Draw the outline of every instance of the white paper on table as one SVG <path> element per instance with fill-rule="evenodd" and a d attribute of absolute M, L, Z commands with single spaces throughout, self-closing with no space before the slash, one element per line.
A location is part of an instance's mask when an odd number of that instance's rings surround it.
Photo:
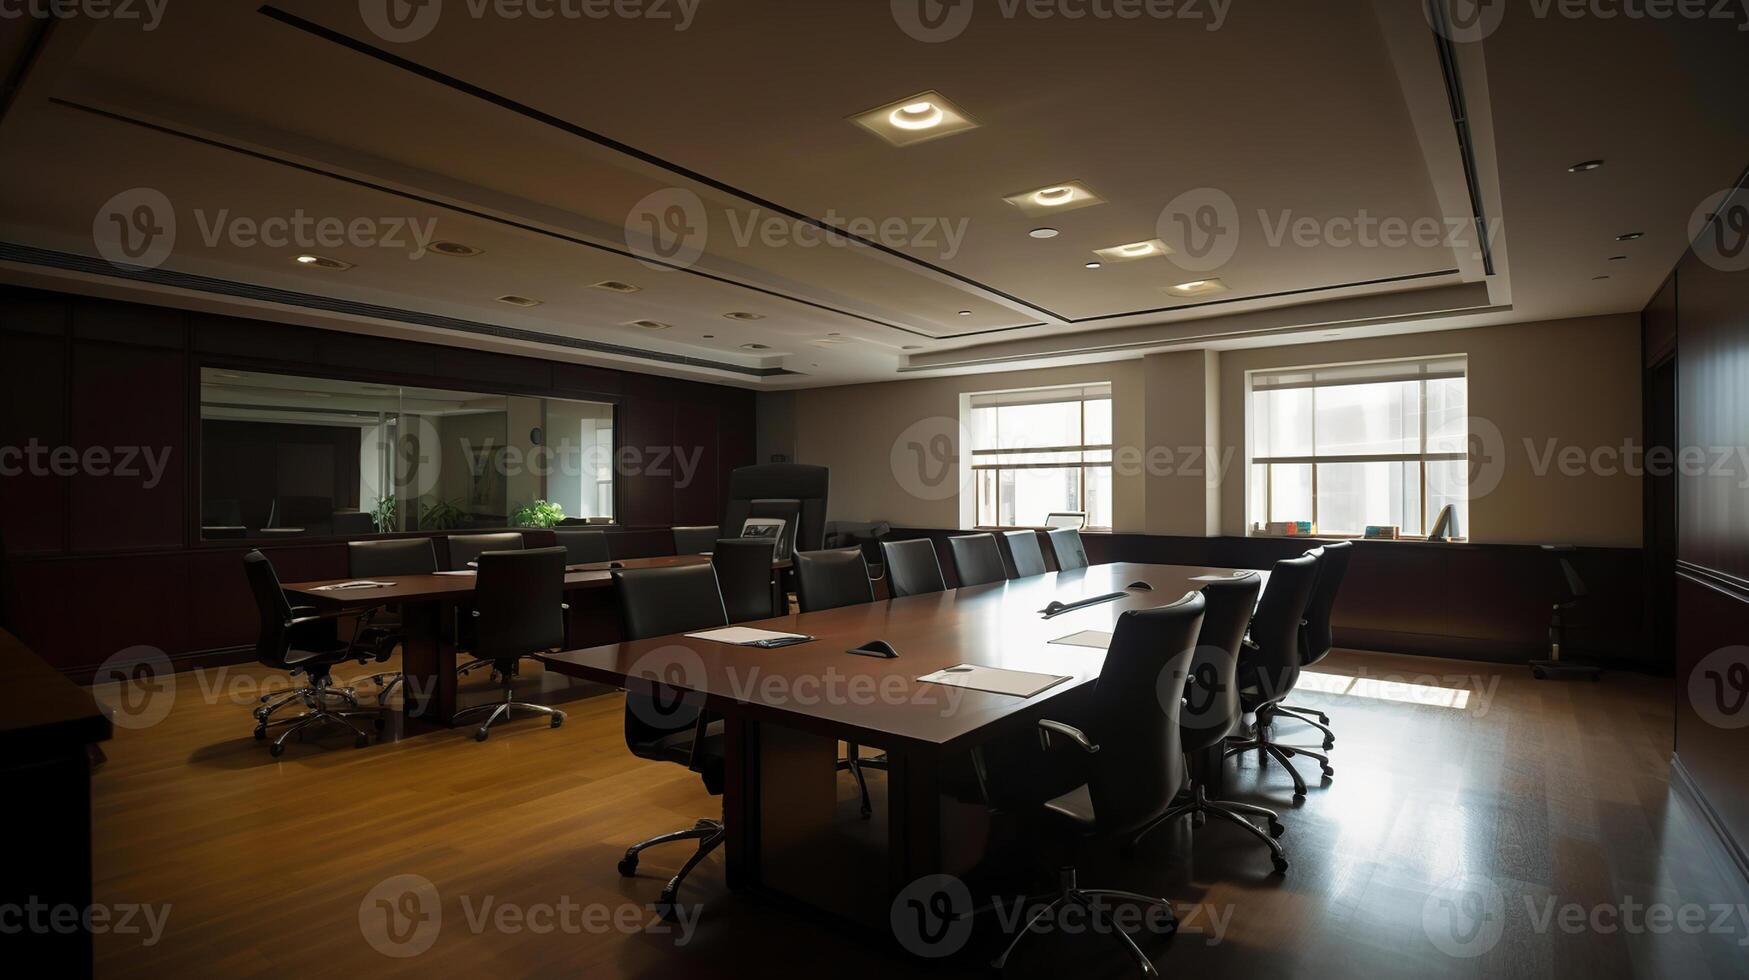
<path fill-rule="evenodd" d="M 736 645 L 750 645 L 763 641 L 770 641 L 796 639 L 812 639 L 803 634 L 787 633 L 743 627 L 728 627 L 719 629 L 683 634 L 687 637 Z"/>
<path fill-rule="evenodd" d="M 1077 646 L 1100 649 L 1108 649 L 1113 636 L 1111 632 L 1092 630 L 1084 630 L 1048 641 L 1052 644 Z"/>
<path fill-rule="evenodd" d="M 1208 582 L 1226 582 L 1249 577 L 1256 573 L 1245 571 L 1241 571 L 1230 575 L 1204 575 L 1191 577 L 1189 581 L 1210 583 Z"/>
<path fill-rule="evenodd" d="M 396 583 L 365 580 L 358 580 L 315 587 L 312 591 L 348 591 L 366 589 L 390 587 Z"/>
<path fill-rule="evenodd" d="M 475 570 L 469 569 L 465 570 L 453 570 L 436 572 L 437 575 L 460 576 L 465 576 L 478 574 Z"/>
<path fill-rule="evenodd" d="M 916 678 L 918 682 L 939 684 L 992 693 L 1029 698 L 1047 689 L 1070 679 L 1068 675 L 1056 675 L 963 664 Z"/>

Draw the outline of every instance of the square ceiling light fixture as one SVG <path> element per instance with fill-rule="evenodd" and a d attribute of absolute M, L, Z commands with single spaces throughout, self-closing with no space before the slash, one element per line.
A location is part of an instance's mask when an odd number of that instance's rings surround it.
<path fill-rule="evenodd" d="M 960 108 L 937 92 L 927 91 L 850 117 L 851 121 L 874 133 L 895 146 L 906 146 L 970 130 L 978 125 Z"/>
<path fill-rule="evenodd" d="M 1105 201 L 1079 181 L 1066 181 L 1008 196 L 1003 199 L 1016 206 L 1029 216 L 1038 216 L 1069 211 L 1105 203 Z"/>
<path fill-rule="evenodd" d="M 1162 257 L 1172 253 L 1172 249 L 1159 239 L 1153 239 L 1094 250 L 1096 254 L 1106 262 L 1124 262 L 1150 258 Z"/>
<path fill-rule="evenodd" d="M 1184 282 L 1166 287 L 1168 291 L 1179 295 L 1190 296 L 1202 296 L 1226 291 L 1227 287 L 1220 278 L 1209 278 Z"/>

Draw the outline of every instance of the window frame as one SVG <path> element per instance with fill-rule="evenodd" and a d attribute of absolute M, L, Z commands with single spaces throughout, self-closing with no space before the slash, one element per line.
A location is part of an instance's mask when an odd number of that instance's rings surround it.
<path fill-rule="evenodd" d="M 1438 363 L 1455 362 L 1461 364 L 1467 404 L 1469 374 L 1467 353 L 1376 361 L 1336 363 L 1305 368 L 1272 368 L 1247 371 L 1244 398 L 1246 430 L 1246 466 L 1245 470 L 1246 532 L 1247 537 L 1281 537 L 1268 531 L 1268 526 L 1275 522 L 1273 484 L 1275 466 L 1308 466 L 1312 524 L 1315 537 L 1364 539 L 1364 528 L 1358 533 L 1325 532 L 1319 522 L 1319 468 L 1320 464 L 1415 463 L 1417 472 L 1420 534 L 1399 533 L 1398 540 L 1425 541 L 1430 530 L 1429 497 L 1427 474 L 1428 463 L 1467 462 L 1467 426 L 1465 452 L 1428 452 L 1428 382 L 1452 378 L 1450 371 L 1430 374 L 1428 370 Z M 1391 382 L 1413 382 L 1416 388 L 1419 452 L 1321 455 L 1316 451 L 1318 438 L 1316 392 L 1318 388 L 1354 387 Z M 1311 455 L 1255 456 L 1256 377 L 1262 375 L 1321 370 L 1337 372 L 1395 365 L 1421 373 L 1419 378 L 1392 377 L 1370 378 L 1358 373 L 1352 380 L 1311 381 L 1301 384 L 1276 384 L 1263 390 L 1312 389 Z M 1250 513 L 1256 466 L 1263 466 L 1262 515 Z M 1467 483 L 1463 502 L 1469 504 Z M 1452 540 L 1468 540 L 1468 527 L 1464 536 Z"/>
<path fill-rule="evenodd" d="M 1001 487 L 1003 472 L 1035 469 L 1074 470 L 1076 478 L 1076 497 L 1081 513 L 1091 513 L 1088 503 L 1088 469 L 1103 468 L 1114 473 L 1107 481 L 1115 493 L 1115 430 L 1111 442 L 1087 444 L 1087 403 L 1094 401 L 1111 402 L 1113 425 L 1115 429 L 1115 400 L 1109 382 L 1090 382 L 1079 384 L 1042 388 L 970 393 L 966 403 L 969 413 L 984 408 L 1002 409 L 1002 403 L 979 405 L 980 399 L 1022 395 L 1032 397 L 1012 404 L 1039 405 L 1078 404 L 1077 423 L 1079 444 L 1020 448 L 978 448 L 975 442 L 968 454 L 972 497 L 971 517 L 973 527 L 1007 527 L 1001 521 Z M 1078 461 L 1017 462 L 979 462 L 980 458 L 1059 454 L 1073 453 L 1081 457 Z M 991 473 L 996 486 L 995 514 L 986 516 L 980 479 L 984 472 Z M 1088 523 L 1084 529 L 1110 531 L 1112 526 Z M 1108 459 L 1089 462 L 1086 455 L 1104 452 Z M 1114 502 L 1107 502 L 1107 513 L 1115 519 Z M 968 436 L 975 432 L 975 426 L 967 425 Z M 1062 393 L 1064 397 L 1050 398 L 1051 393 Z"/>

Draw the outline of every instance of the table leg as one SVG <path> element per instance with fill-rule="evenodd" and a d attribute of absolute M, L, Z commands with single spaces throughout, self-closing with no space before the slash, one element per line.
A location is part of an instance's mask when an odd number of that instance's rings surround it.
<path fill-rule="evenodd" d="M 445 637 L 440 624 L 446 604 L 433 601 L 403 604 L 402 612 L 405 634 L 403 649 L 403 696 L 407 717 L 446 726 L 451 723 L 457 705 L 456 652 L 452 641 Z"/>
<path fill-rule="evenodd" d="M 897 895 L 920 877 L 940 873 L 943 869 L 941 801 L 942 784 L 938 754 L 928 752 L 888 750 L 888 896 Z"/>

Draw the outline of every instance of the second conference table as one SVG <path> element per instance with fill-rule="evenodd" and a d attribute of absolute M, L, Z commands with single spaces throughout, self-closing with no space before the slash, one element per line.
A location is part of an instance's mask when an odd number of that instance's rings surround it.
<path fill-rule="evenodd" d="M 1087 631 L 1111 632 L 1122 612 L 1169 604 L 1201 586 L 1200 577 L 1233 575 L 1240 569 L 1117 563 L 802 614 L 740 625 L 813 636 L 809 643 L 765 649 L 672 635 L 541 656 L 548 670 L 604 684 L 648 690 L 657 683 L 722 720 L 725 740 L 725 860 L 730 887 L 781 896 L 883 929 L 894 897 L 922 876 L 968 871 L 977 851 L 971 812 L 983 807 L 955 799 L 961 762 L 989 741 L 1028 729 L 1098 678 L 1105 648 L 1052 642 Z M 844 820 L 836 792 L 839 741 L 887 752 L 887 805 L 874 821 Z M 920 682 L 922 676 L 963 664 L 1060 675 L 1067 679 L 1027 698 Z M 1116 592 L 1122 597 L 1045 618 L 1041 611 L 1052 601 L 1067 602 Z M 880 660 L 846 652 L 876 639 L 890 643 L 899 656 Z"/>
<path fill-rule="evenodd" d="M 467 570 L 415 575 L 383 575 L 375 580 L 391 583 L 382 588 L 336 589 L 332 586 L 359 579 L 318 580 L 284 585 L 283 590 L 295 597 L 297 604 L 310 606 L 327 615 L 355 613 L 387 605 L 399 606 L 404 639 L 402 644 L 403 702 L 408 716 L 439 725 L 450 724 L 457 710 L 457 651 L 453 628 L 446 630 L 442 622 L 445 611 L 472 600 L 476 583 L 475 572 Z M 711 560 L 708 554 L 636 558 L 566 566 L 565 593 L 570 594 L 612 587 L 611 570 L 707 564 Z M 774 573 L 790 567 L 788 559 L 773 563 Z"/>

